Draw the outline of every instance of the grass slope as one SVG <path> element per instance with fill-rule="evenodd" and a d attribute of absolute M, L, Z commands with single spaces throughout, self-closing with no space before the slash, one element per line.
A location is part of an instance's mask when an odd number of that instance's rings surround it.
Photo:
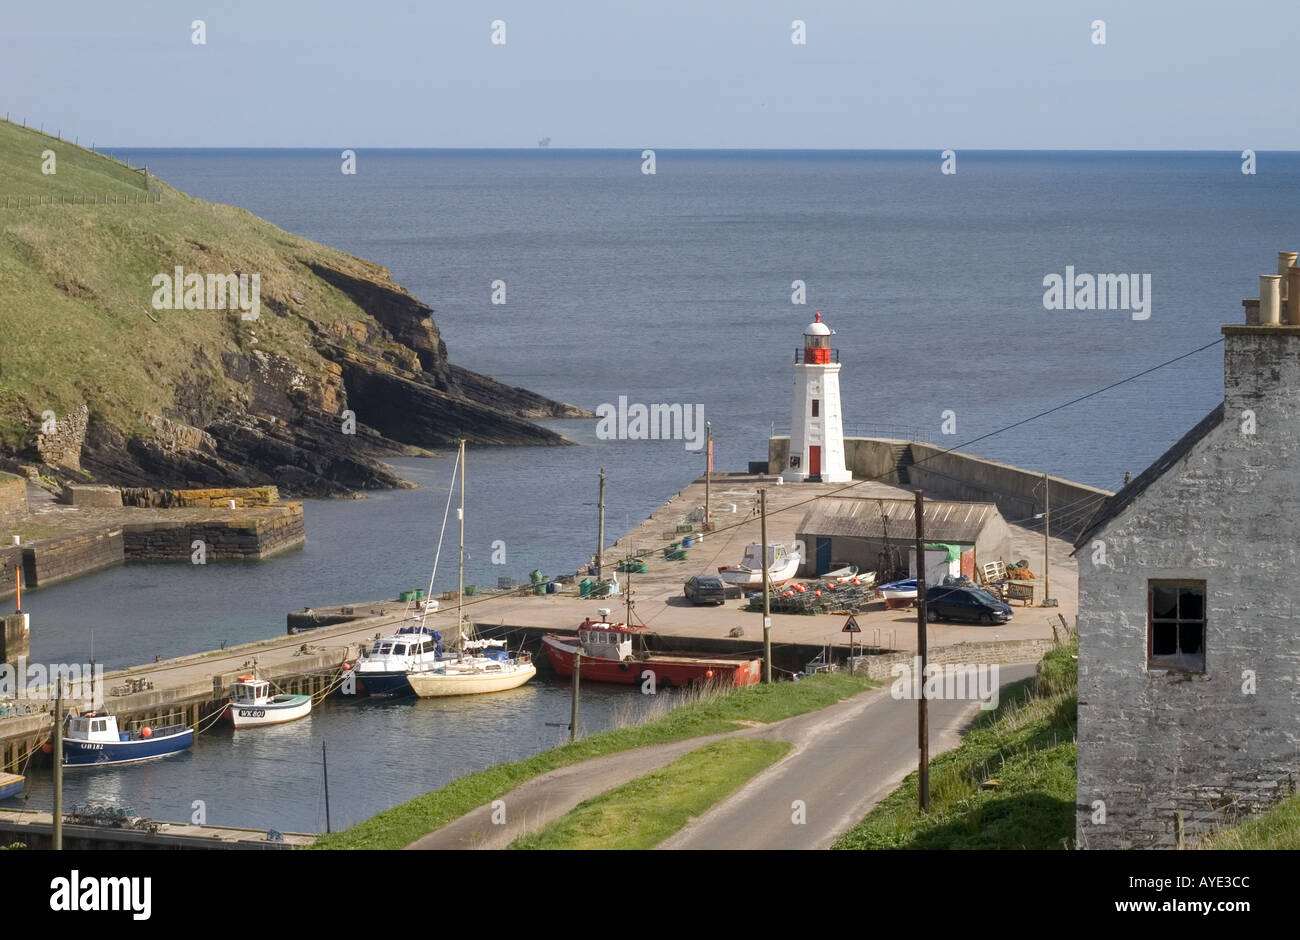
<path fill-rule="evenodd" d="M 578 805 L 575 809 L 536 832 L 517 839 L 510 847 L 516 849 L 582 850 L 587 849 L 640 850 L 653 848 L 788 752 L 792 745 L 782 741 L 725 739 L 693 751 L 666 766 Z"/>
<path fill-rule="evenodd" d="M 715 694 L 675 708 L 658 720 L 604 732 L 534 755 L 524 760 L 500 764 L 457 779 L 439 789 L 381 813 L 344 831 L 322 836 L 312 847 L 320 849 L 399 849 L 483 804 L 502 796 L 529 779 L 558 768 L 630 748 L 741 729 L 741 721 L 769 723 L 828 706 L 877 684 L 863 678 L 845 675 L 818 675 L 794 682 L 744 688 Z"/>
<path fill-rule="evenodd" d="M 918 778 L 914 772 L 858 825 L 835 842 L 834 849 L 1059 849 L 1073 845 L 1075 830 L 1077 691 L 1076 643 L 1045 655 L 1036 678 L 1005 688 L 998 708 L 981 716 L 959 747 L 932 760 L 930 770 L 931 806 L 927 815 L 918 811 Z M 982 789 L 983 782 L 997 779 L 996 789 Z"/>
<path fill-rule="evenodd" d="M 308 264 L 322 264 L 370 281 L 388 283 L 385 269 L 285 232 L 244 210 L 194 199 L 151 176 L 147 182 L 161 193 L 161 202 L 111 205 L 61 205 L 57 200 L 91 192 L 133 197 L 147 189 L 144 175 L 122 163 L 0 120 L 0 208 L 6 195 L 49 195 L 56 205 L 0 210 L 0 447 L 17 452 L 33 438 L 38 417 L 48 409 L 62 416 L 85 402 L 92 412 L 122 430 L 147 435 L 143 415 L 171 408 L 178 388 L 208 385 L 212 401 L 223 402 L 238 391 L 221 370 L 221 353 L 259 349 L 285 357 L 311 374 L 319 366 L 307 317 L 292 314 L 300 310 L 346 334 L 348 324 L 373 321 L 349 297 L 314 274 Z M 262 310 L 257 322 L 242 321 L 236 310 L 152 310 L 153 278 L 180 265 L 188 273 L 259 273 Z M 58 170 L 49 176 L 41 174 L 41 153 L 55 150 Z M 290 314 L 281 316 L 267 309 L 268 299 Z"/>
<path fill-rule="evenodd" d="M 1293 794 L 1259 816 L 1249 819 L 1235 827 L 1221 830 L 1203 839 L 1196 847 L 1200 849 L 1223 850 L 1300 850 L 1300 794 Z"/>

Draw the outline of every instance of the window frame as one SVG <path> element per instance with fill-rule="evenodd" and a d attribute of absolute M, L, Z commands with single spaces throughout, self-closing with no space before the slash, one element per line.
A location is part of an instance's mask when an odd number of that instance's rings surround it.
<path fill-rule="evenodd" d="M 1186 673 L 1205 673 L 1208 668 L 1207 652 L 1208 628 L 1208 580 L 1189 578 L 1148 578 L 1147 583 L 1147 614 L 1146 623 L 1147 669 L 1169 670 Z M 1182 630 L 1183 624 L 1200 624 L 1199 668 L 1192 668 L 1167 661 L 1181 656 L 1196 655 L 1183 653 L 1181 649 Z M 1154 608 L 1156 588 L 1171 588 L 1178 591 L 1174 618 L 1156 617 Z M 1176 640 L 1176 653 L 1171 654 L 1154 654 L 1154 636 L 1157 623 L 1174 626 Z M 1182 617 L 1182 592 L 1186 589 L 1199 590 L 1201 599 L 1201 615 L 1199 619 Z"/>

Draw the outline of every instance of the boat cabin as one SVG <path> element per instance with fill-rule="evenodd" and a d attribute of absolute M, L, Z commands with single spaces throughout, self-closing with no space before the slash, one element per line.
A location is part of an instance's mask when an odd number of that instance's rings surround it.
<path fill-rule="evenodd" d="M 126 739 L 127 735 L 120 734 L 115 716 L 92 712 L 88 712 L 81 715 L 68 718 L 67 738 L 90 742 L 109 742 L 116 743 Z"/>
<path fill-rule="evenodd" d="M 265 703 L 269 698 L 269 683 L 264 680 L 259 680 L 251 676 L 240 676 L 238 681 L 232 686 L 231 700 L 237 705 L 254 705 Z"/>
<path fill-rule="evenodd" d="M 633 636 L 641 629 L 622 623 L 608 622 L 609 610 L 603 609 L 598 612 L 602 619 L 596 622 L 588 618 L 579 624 L 578 634 L 583 656 L 621 661 L 631 657 L 633 650 Z"/>
<path fill-rule="evenodd" d="M 369 652 L 370 657 L 432 655 L 436 654 L 439 641 L 438 635 L 421 631 L 408 633 L 399 630 L 399 635 L 381 638 L 375 641 Z"/>
<path fill-rule="evenodd" d="M 761 543 L 750 543 L 746 549 L 744 559 L 742 563 L 744 567 L 761 570 L 763 566 L 763 548 Z M 767 566 L 769 570 L 779 566 L 780 561 L 785 558 L 788 553 L 784 544 L 776 543 L 767 543 Z"/>

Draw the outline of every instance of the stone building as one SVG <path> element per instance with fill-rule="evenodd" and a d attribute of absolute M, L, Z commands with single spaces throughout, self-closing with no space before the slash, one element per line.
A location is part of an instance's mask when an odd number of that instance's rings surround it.
<path fill-rule="evenodd" d="M 1267 807 L 1292 790 L 1300 763 L 1300 634 L 1296 609 L 1300 594 L 1300 551 L 1296 537 L 1300 512 L 1300 272 L 1292 252 L 1280 253 L 1279 274 L 1261 277 L 1261 297 L 1245 301 L 1245 324 L 1223 326 L 1225 400 L 1154 463 L 1104 505 L 1075 543 L 1079 566 L 1079 693 L 1077 834 L 1081 848 L 1172 847 L 1181 824 L 1188 840 Z"/>
<path fill-rule="evenodd" d="M 805 563 L 800 573 L 807 578 L 824 573 L 840 563 L 856 564 L 862 571 L 906 570 L 915 576 L 915 502 L 908 498 L 849 497 L 819 498 L 800 523 L 795 537 L 805 545 Z M 1010 561 L 1010 530 L 994 503 L 925 500 L 926 582 L 937 585 L 945 574 L 975 576 L 979 564 L 1000 559 Z"/>

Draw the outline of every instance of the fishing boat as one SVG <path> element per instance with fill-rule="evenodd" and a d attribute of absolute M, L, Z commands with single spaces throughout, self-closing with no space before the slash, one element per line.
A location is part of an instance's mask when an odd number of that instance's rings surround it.
<path fill-rule="evenodd" d="M 441 633 L 425 626 L 422 618 L 417 622 L 399 629 L 395 635 L 378 638 L 357 663 L 355 668 L 357 679 L 367 695 L 378 697 L 411 695 L 414 691 L 408 680 L 408 674 L 434 668 L 442 657 Z"/>
<path fill-rule="evenodd" d="M 460 505 L 458 515 L 460 528 L 457 602 L 455 631 L 447 646 L 447 650 L 425 668 L 409 671 L 405 678 L 415 694 L 422 698 L 432 698 L 498 692 L 517 688 L 535 676 L 536 670 L 530 655 L 523 651 L 513 656 L 506 650 L 504 641 L 480 638 L 475 635 L 472 625 L 467 625 L 463 611 L 464 583 L 464 534 L 465 440 L 461 439 L 456 468 L 459 472 Z M 448 500 L 430 582 L 430 593 L 436 575 L 442 540 L 450 507 L 451 493 L 449 489 Z"/>
<path fill-rule="evenodd" d="M 599 609 L 600 620 L 593 621 L 589 618 L 579 624 L 576 636 L 548 634 L 542 638 L 543 647 L 557 673 L 564 676 L 573 676 L 576 656 L 581 652 L 580 679 L 626 684 L 639 684 L 649 677 L 644 674 L 651 671 L 657 688 L 688 685 L 708 681 L 737 686 L 757 685 L 762 675 L 762 660 L 739 657 L 704 657 L 634 650 L 635 640 L 646 632 L 646 628 L 609 620 L 610 609 Z"/>
<path fill-rule="evenodd" d="M 0 772 L 0 800 L 2 800 L 20 795 L 24 788 L 25 778 L 21 775 Z"/>
<path fill-rule="evenodd" d="M 236 729 L 250 728 L 284 723 L 305 717 L 311 712 L 312 700 L 311 695 L 281 693 L 272 695 L 269 682 L 250 675 L 243 675 L 233 685 L 226 715 Z"/>
<path fill-rule="evenodd" d="M 887 609 L 894 609 L 906 607 L 916 602 L 917 596 L 917 579 L 913 578 L 888 583 L 880 585 L 878 589 L 880 593 L 885 600 Z"/>
<path fill-rule="evenodd" d="M 134 721 L 126 731 L 120 731 L 116 717 L 102 712 L 86 712 L 81 715 L 67 717 L 62 744 L 63 765 L 68 768 L 109 766 L 133 763 L 169 756 L 191 747 L 194 742 L 194 728 L 178 721 L 157 727 Z"/>
<path fill-rule="evenodd" d="M 763 584 L 763 546 L 759 543 L 749 543 L 742 561 L 739 565 L 718 567 L 718 572 L 724 582 L 742 589 L 761 588 Z M 783 544 L 767 543 L 767 577 L 771 587 L 779 586 L 794 578 L 802 562 L 799 551 L 788 552 Z"/>

